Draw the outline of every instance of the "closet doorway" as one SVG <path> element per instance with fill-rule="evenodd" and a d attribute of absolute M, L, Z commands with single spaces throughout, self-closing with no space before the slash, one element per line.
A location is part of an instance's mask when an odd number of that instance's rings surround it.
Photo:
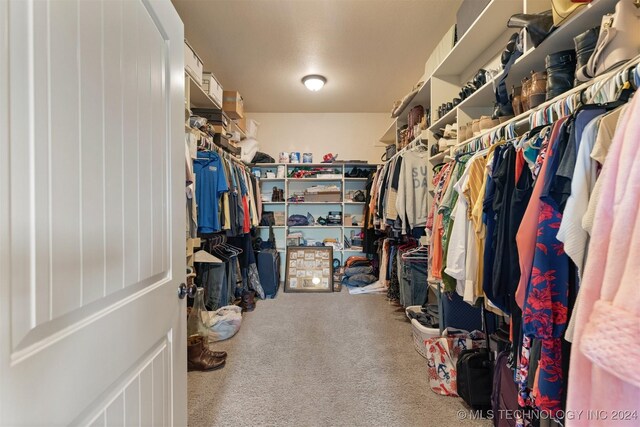
<path fill-rule="evenodd" d="M 82 0 L 52 1 L 23 0 L 0 2 L 0 217 L 0 425 L 186 425 L 186 351 L 184 304 L 176 292 L 185 275 L 184 244 L 184 78 L 183 25 L 169 0 Z"/>

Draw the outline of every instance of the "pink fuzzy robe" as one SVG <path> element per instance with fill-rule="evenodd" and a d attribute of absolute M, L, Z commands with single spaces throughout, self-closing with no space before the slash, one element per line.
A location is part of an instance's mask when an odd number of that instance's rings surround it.
<path fill-rule="evenodd" d="M 597 208 L 580 295 L 575 309 L 576 325 L 570 363 L 567 409 L 574 412 L 574 419 L 567 419 L 566 426 L 640 426 L 640 96 L 636 95 L 616 132 L 600 178 L 602 182 L 602 195 Z M 600 419 L 591 411 L 601 410 Z"/>

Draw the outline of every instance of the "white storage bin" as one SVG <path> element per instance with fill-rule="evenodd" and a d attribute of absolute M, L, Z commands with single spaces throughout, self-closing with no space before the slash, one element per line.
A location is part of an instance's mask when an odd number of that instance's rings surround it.
<path fill-rule="evenodd" d="M 410 306 L 405 309 L 406 316 L 410 319 L 411 323 L 414 346 L 418 353 L 425 358 L 427 358 L 426 348 L 425 343 L 428 339 L 441 336 L 439 328 L 432 328 L 426 327 L 419 323 L 417 320 L 413 319 L 409 316 L 409 312 L 420 313 L 422 306 Z"/>
<path fill-rule="evenodd" d="M 185 39 L 184 43 L 185 45 L 185 71 L 196 81 L 198 85 L 202 86 L 203 80 L 203 63 L 199 56 L 195 52 Z"/>
<path fill-rule="evenodd" d="M 223 88 L 219 82 L 212 73 L 208 72 L 203 72 L 203 88 L 206 93 L 221 107 L 222 106 L 223 92 Z"/>

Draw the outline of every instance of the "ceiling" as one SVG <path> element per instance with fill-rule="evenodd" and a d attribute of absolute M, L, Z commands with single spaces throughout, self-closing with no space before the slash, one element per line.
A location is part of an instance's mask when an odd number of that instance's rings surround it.
<path fill-rule="evenodd" d="M 226 90 L 238 90 L 245 98 L 245 110 L 252 112 L 389 112 L 395 100 L 402 98 L 422 76 L 426 60 L 445 32 L 455 22 L 455 13 L 462 0 L 172 0 L 185 26 L 185 36 L 204 62 L 206 71 L 213 72 Z M 329 80 L 321 92 L 309 92 L 301 82 L 301 78 L 308 74 L 322 74 Z"/>

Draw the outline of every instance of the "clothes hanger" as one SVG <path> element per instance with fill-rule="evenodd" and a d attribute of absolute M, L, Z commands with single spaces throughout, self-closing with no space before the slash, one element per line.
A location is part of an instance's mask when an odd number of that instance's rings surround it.
<path fill-rule="evenodd" d="M 428 260 L 428 256 L 429 250 L 427 246 L 419 246 L 415 248 L 408 251 L 403 254 L 402 255 L 402 259 Z"/>
<path fill-rule="evenodd" d="M 208 263 L 221 264 L 225 263 L 221 259 L 202 249 L 201 249 L 194 254 L 194 261 L 200 263 Z"/>

